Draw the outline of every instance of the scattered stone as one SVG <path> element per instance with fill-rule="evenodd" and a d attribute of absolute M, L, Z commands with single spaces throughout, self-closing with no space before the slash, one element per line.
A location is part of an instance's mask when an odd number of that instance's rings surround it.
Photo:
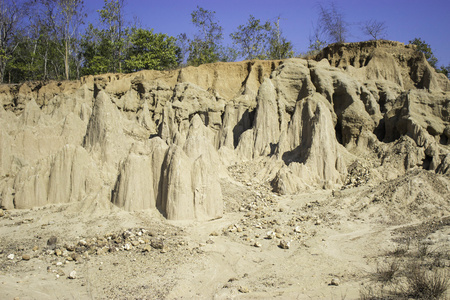
<path fill-rule="evenodd" d="M 133 248 L 132 247 L 131 244 L 127 243 L 124 245 L 124 250 L 129 251 Z"/>
<path fill-rule="evenodd" d="M 248 293 L 250 292 L 248 288 L 249 287 L 244 286 L 240 286 L 238 290 L 240 291 L 238 292 L 244 293 Z"/>
<path fill-rule="evenodd" d="M 13 260 L 15 257 L 15 255 L 13 254 L 9 254 L 7 257 L 8 259 Z"/>
<path fill-rule="evenodd" d="M 262 244 L 260 242 L 256 241 L 253 245 L 253 246 L 258 248 L 262 247 Z"/>
<path fill-rule="evenodd" d="M 290 247 L 290 242 L 285 240 L 281 240 L 278 246 L 282 249 L 289 249 Z"/>
<path fill-rule="evenodd" d="M 74 261 L 80 261 L 81 257 L 80 255 L 76 253 L 72 253 L 69 257 Z"/>
<path fill-rule="evenodd" d="M 302 231 L 300 227 L 301 226 L 297 226 L 294 228 L 294 232 L 299 233 L 303 232 Z"/>
<path fill-rule="evenodd" d="M 151 242 L 151 247 L 153 247 L 155 249 L 163 249 L 164 247 L 164 241 L 161 239 L 153 239 Z"/>
<path fill-rule="evenodd" d="M 31 259 L 31 256 L 27 254 L 23 254 L 25 255 L 22 255 L 22 260 L 23 260 L 27 261 Z"/>
<path fill-rule="evenodd" d="M 214 231 L 210 233 L 210 236 L 219 236 L 219 234 L 215 231 Z"/>
<path fill-rule="evenodd" d="M 271 231 L 268 231 L 266 234 L 266 239 L 274 239 L 275 235 L 276 236 L 275 232 Z"/>
<path fill-rule="evenodd" d="M 145 245 L 143 249 L 143 252 L 151 252 L 152 251 L 152 247 L 149 245 Z"/>
<path fill-rule="evenodd" d="M 56 249 L 55 251 L 55 255 L 57 256 L 61 256 L 62 255 L 62 251 L 60 249 Z"/>
<path fill-rule="evenodd" d="M 31 249 L 34 251 L 38 251 L 39 249 L 40 248 L 36 245 Z"/>
<path fill-rule="evenodd" d="M 3 217 L 4 216 L 4 212 L 1 208 L 0 210 L 0 217 Z"/>
<path fill-rule="evenodd" d="M 333 278 L 330 283 L 330 285 L 335 286 L 339 286 L 340 284 L 340 280 L 337 278 Z"/>
<path fill-rule="evenodd" d="M 77 275 L 76 276 L 76 271 L 74 270 L 70 272 L 68 278 L 71 279 L 76 279 Z"/>

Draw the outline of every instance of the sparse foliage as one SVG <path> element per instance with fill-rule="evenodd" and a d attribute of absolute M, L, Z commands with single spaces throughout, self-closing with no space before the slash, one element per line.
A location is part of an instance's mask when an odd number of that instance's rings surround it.
<path fill-rule="evenodd" d="M 234 43 L 237 47 L 237 50 L 240 56 L 246 59 L 252 60 L 253 59 L 266 59 L 269 46 L 268 42 L 272 30 L 271 25 L 269 21 L 262 23 L 260 19 L 256 19 L 253 15 L 250 15 L 247 24 L 238 26 L 237 30 L 230 35 Z"/>
<path fill-rule="evenodd" d="M 334 43 L 345 43 L 348 33 L 348 23 L 344 20 L 344 16 L 342 12 L 338 8 L 336 2 L 330 2 L 327 6 L 321 3 L 318 4 L 319 16 L 319 25 L 320 29 L 328 36 L 329 42 Z"/>
<path fill-rule="evenodd" d="M 215 62 L 220 60 L 220 44 L 223 38 L 223 29 L 219 24 L 215 17 L 215 12 L 207 10 L 201 7 L 197 6 L 197 10 L 191 13 L 192 23 L 197 27 L 198 31 L 193 40 L 189 41 L 189 51 L 188 64 L 196 66 L 202 64 Z"/>
<path fill-rule="evenodd" d="M 276 22 L 273 23 L 272 29 L 269 38 L 269 49 L 267 55 L 267 59 L 281 59 L 290 58 L 294 56 L 293 47 L 292 43 L 285 38 L 282 33 L 280 26 L 280 18 L 278 17 Z"/>
<path fill-rule="evenodd" d="M 364 34 L 371 37 L 374 41 L 375 40 L 383 39 L 386 35 L 387 28 L 384 21 L 370 20 L 368 20 L 361 25 L 361 29 Z"/>
<path fill-rule="evenodd" d="M 310 55 L 314 55 L 316 54 L 324 48 L 327 44 L 325 40 L 322 36 L 322 33 L 319 27 L 312 24 L 312 34 L 309 35 L 309 46 L 308 48 L 309 50 L 307 54 Z"/>

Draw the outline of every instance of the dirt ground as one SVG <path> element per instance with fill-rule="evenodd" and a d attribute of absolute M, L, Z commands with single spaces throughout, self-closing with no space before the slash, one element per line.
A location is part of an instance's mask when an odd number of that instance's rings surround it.
<path fill-rule="evenodd" d="M 448 185 L 448 177 L 440 177 L 429 171 L 411 172 L 400 178 L 383 184 L 368 184 L 341 190 L 314 190 L 291 196 L 282 196 L 272 193 L 269 183 L 253 182 L 249 166 L 230 168 L 230 180 L 222 180 L 222 189 L 225 199 L 224 218 L 204 222 L 168 222 L 156 211 L 126 212 L 108 205 L 64 204 L 26 210 L 1 211 L 0 223 L 0 299 L 356 299 L 363 298 L 368 288 L 380 286 L 374 278 L 380 265 L 392 258 L 396 250 L 407 245 L 408 249 L 401 260 L 415 260 L 415 249 L 426 242 L 430 255 L 440 252 L 439 271 L 449 272 L 450 229 L 449 198 L 439 201 L 430 185 L 436 186 L 446 198 L 438 184 Z M 408 194 L 416 196 L 405 204 L 400 202 L 401 197 L 395 194 L 404 186 L 409 186 Z"/>

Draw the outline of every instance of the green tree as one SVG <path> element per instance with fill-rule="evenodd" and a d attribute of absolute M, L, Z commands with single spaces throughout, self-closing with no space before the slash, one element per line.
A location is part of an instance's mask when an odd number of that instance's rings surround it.
<path fill-rule="evenodd" d="M 84 12 L 84 0 L 57 0 L 55 1 L 46 1 L 46 6 L 47 4 L 49 17 L 53 22 L 53 26 L 56 37 L 62 44 L 62 48 L 61 53 L 64 61 L 65 79 L 70 80 L 70 73 L 71 59 L 74 59 L 76 54 L 74 50 L 79 26 L 83 24 L 83 21 L 86 16 Z M 54 9 L 56 3 L 56 12 Z"/>
<path fill-rule="evenodd" d="M 109 41 L 110 48 L 110 63 L 109 70 L 112 72 L 122 72 L 122 67 L 123 53 L 128 31 L 125 27 L 124 15 L 123 11 L 125 3 L 124 0 L 104 0 L 104 5 L 102 9 L 98 11 L 100 15 L 100 20 L 104 30 L 100 33 Z"/>
<path fill-rule="evenodd" d="M 344 16 L 342 12 L 340 12 L 335 2 L 330 2 L 328 6 L 320 3 L 318 4 L 319 14 L 319 25 L 322 31 L 327 35 L 330 42 L 333 43 L 345 43 L 348 33 L 348 23 L 344 20 Z"/>
<path fill-rule="evenodd" d="M 416 45 L 416 50 L 423 53 L 428 62 L 432 67 L 436 69 L 437 59 L 434 55 L 430 46 L 425 41 L 420 39 L 421 38 L 416 38 L 408 43 L 411 44 Z"/>
<path fill-rule="evenodd" d="M 210 11 L 198 6 L 197 5 L 197 10 L 191 13 L 191 20 L 195 27 L 197 27 L 198 31 L 193 40 L 189 40 L 189 55 L 187 61 L 189 65 L 197 66 L 201 64 L 219 61 L 221 57 L 221 42 L 223 38 L 223 29 L 219 24 L 215 17 L 215 11 Z"/>
<path fill-rule="evenodd" d="M 278 17 L 276 22 L 273 23 L 272 29 L 269 35 L 269 48 L 267 54 L 267 59 L 283 59 L 290 58 L 294 56 L 293 46 L 291 42 L 286 39 L 283 35 L 280 26 L 280 18 Z"/>
<path fill-rule="evenodd" d="M 157 33 L 153 33 L 153 30 L 138 29 L 134 31 L 130 37 L 130 47 L 127 53 L 127 58 L 125 61 L 127 72 L 133 72 L 145 69 L 163 70 L 176 67 L 180 63 L 181 55 L 181 50 L 176 44 L 176 39 L 165 34 Z"/>
<path fill-rule="evenodd" d="M 22 19 L 24 7 L 17 5 L 15 1 L 11 0 L 0 0 L 0 82 L 2 83 L 4 80 L 6 69 L 8 64 L 13 58 L 14 53 L 19 45 L 19 40 L 16 38 L 20 31 L 20 23 Z"/>
<path fill-rule="evenodd" d="M 271 25 L 269 21 L 262 23 L 261 20 L 257 19 L 252 15 L 250 15 L 247 24 L 238 26 L 237 31 L 233 32 L 230 36 L 237 48 L 237 51 L 242 58 L 251 60 L 254 59 L 266 59 L 268 50 L 270 46 L 269 44 L 270 36 L 272 29 Z"/>
<path fill-rule="evenodd" d="M 450 78 L 450 64 L 449 64 L 445 67 L 443 64 L 438 70 L 437 68 L 437 72 L 444 74 L 448 78 Z"/>
<path fill-rule="evenodd" d="M 130 28 L 124 26 L 125 23 L 123 9 L 125 4 L 124 0 L 104 0 L 103 8 L 97 11 L 99 14 L 99 26 L 95 27 L 91 24 L 88 25 L 80 42 L 81 52 L 80 60 L 84 63 L 82 70 L 83 75 L 94 74 L 98 74 L 110 72 L 122 72 L 122 65 L 125 58 L 126 47 L 129 42 Z"/>

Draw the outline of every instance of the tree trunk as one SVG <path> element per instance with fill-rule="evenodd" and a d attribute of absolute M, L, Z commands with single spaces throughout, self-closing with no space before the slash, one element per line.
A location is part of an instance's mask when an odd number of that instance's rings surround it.
<path fill-rule="evenodd" d="M 66 80 L 69 80 L 69 44 L 67 38 L 65 41 L 65 72 Z"/>

